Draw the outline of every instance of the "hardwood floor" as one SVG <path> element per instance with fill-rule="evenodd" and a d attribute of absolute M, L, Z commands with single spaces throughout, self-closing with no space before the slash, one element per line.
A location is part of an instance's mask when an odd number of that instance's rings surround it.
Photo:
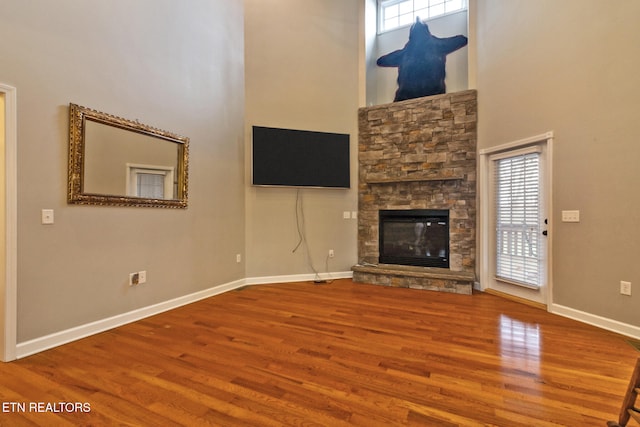
<path fill-rule="evenodd" d="M 337 279 L 332 284 L 295 283 L 246 287 L 10 363 L 0 364 L 0 426 L 130 425 L 135 426 L 385 426 L 389 425 L 446 426 L 605 426 L 607 420 L 616 420 L 638 353 L 624 337 L 492 295 L 480 294 L 469 296 L 359 284 Z"/>

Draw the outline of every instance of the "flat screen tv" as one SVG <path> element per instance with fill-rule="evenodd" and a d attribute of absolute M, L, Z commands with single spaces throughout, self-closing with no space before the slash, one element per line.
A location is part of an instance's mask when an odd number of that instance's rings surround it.
<path fill-rule="evenodd" d="M 256 186 L 277 186 L 300 187 L 333 188 L 350 188 L 350 163 L 349 134 L 343 134 L 253 126 L 252 161 L 252 184 Z"/>

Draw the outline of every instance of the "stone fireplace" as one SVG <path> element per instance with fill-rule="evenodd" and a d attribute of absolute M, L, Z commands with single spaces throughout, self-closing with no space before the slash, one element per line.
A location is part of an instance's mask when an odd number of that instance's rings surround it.
<path fill-rule="evenodd" d="M 359 109 L 359 173 L 358 264 L 353 267 L 354 281 L 366 283 L 470 294 L 475 280 L 476 218 L 476 144 L 477 98 L 475 89 Z M 399 219 L 389 229 L 380 225 L 389 217 Z"/>

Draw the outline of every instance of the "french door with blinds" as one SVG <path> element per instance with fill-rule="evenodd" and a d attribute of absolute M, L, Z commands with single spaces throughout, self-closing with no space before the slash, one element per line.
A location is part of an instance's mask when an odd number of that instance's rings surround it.
<path fill-rule="evenodd" d="M 483 258 L 482 287 L 491 289 L 542 304 L 547 304 L 549 262 L 548 261 L 548 244 L 549 222 L 547 216 L 548 185 L 546 160 L 548 147 L 546 140 L 539 143 L 530 143 L 506 149 L 485 152 L 483 156 L 484 171 L 485 175 L 483 193 L 486 197 L 485 201 L 482 246 L 487 253 L 482 254 Z"/>

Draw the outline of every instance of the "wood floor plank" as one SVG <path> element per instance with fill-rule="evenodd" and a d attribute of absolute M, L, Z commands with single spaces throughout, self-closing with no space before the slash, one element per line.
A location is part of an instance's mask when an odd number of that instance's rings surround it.
<path fill-rule="evenodd" d="M 433 426 L 437 427 L 470 426 L 525 427 L 538 426 L 602 426 L 616 418 L 638 353 L 625 337 L 492 295 L 477 293 L 471 296 L 358 284 L 344 278 L 322 286 L 307 282 L 245 287 L 0 366 L 0 426 L 66 425 L 183 426 Z M 65 402 L 90 404 L 90 412 L 11 411 L 11 402 L 24 404 Z"/>

